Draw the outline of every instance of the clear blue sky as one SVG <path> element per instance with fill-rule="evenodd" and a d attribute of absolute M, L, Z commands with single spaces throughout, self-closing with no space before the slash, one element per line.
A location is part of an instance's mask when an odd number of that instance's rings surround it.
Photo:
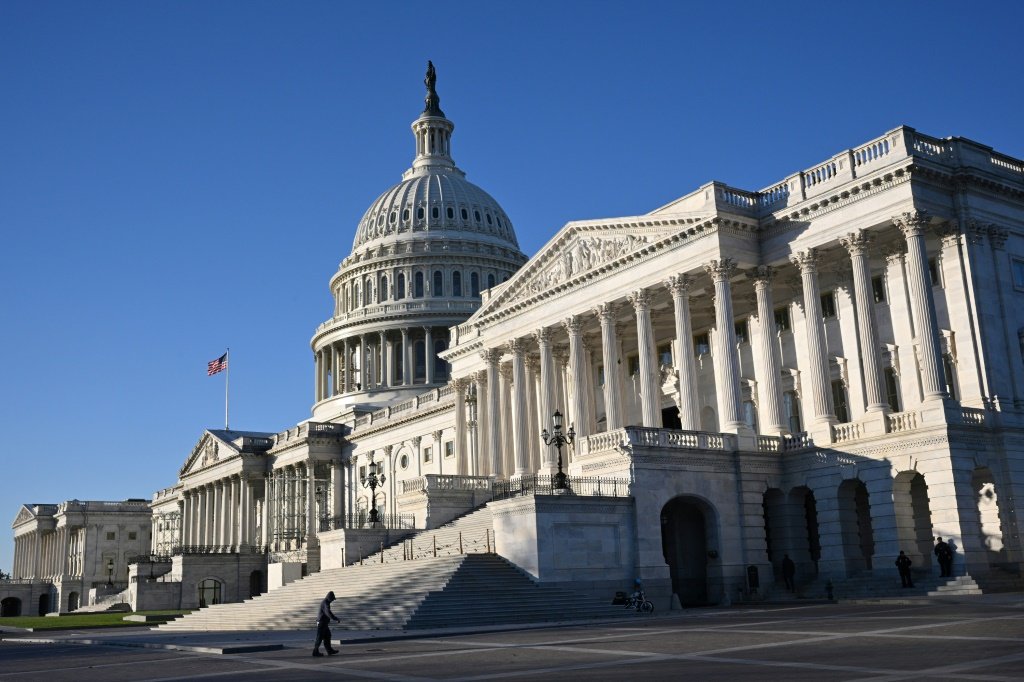
<path fill-rule="evenodd" d="M 332 311 L 327 282 L 351 247 L 355 225 L 372 199 L 398 180 L 414 154 L 409 125 L 421 110 L 426 59 L 436 64 L 443 110 L 456 124 L 452 153 L 469 178 L 497 198 L 514 222 L 523 250 L 531 255 L 567 220 L 642 214 L 713 179 L 754 190 L 904 123 L 936 136 L 963 135 L 1023 157 L 1021 3 L 906 2 L 820 3 L 547 2 L 383 3 L 301 2 L 61 2 L 5 0 L 0 5 L 0 396 L 0 519 L 9 524 L 21 503 L 145 497 L 170 484 L 204 427 L 223 427 L 223 377 L 206 378 L 205 363 L 232 347 L 232 427 L 277 431 L 308 417 L 313 394 L 310 334 Z M 9 571 L 13 550 L 10 534 L 0 534 L 0 567 Z"/>

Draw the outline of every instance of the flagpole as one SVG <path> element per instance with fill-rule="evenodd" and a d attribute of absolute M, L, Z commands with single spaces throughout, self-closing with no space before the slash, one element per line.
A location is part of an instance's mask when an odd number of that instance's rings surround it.
<path fill-rule="evenodd" d="M 231 348 L 227 348 L 225 353 L 226 359 L 225 398 L 225 431 L 229 430 L 229 393 L 230 361 L 229 353 Z"/>

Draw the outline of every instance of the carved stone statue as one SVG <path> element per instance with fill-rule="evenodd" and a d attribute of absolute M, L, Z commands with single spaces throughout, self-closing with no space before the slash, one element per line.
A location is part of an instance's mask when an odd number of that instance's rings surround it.
<path fill-rule="evenodd" d="M 427 94 L 425 98 L 425 105 L 424 114 L 432 116 L 439 116 L 443 117 L 444 115 L 439 106 L 440 99 L 435 90 L 436 78 L 436 72 L 432 62 L 428 60 L 428 65 L 424 81 L 427 90 Z"/>

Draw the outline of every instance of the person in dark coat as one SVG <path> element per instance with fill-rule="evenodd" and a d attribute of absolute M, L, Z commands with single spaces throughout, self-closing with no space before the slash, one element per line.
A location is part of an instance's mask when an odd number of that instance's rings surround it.
<path fill-rule="evenodd" d="M 943 541 L 942 537 L 937 537 L 937 541 L 934 549 L 934 553 L 940 565 L 940 577 L 952 577 L 952 572 L 953 552 L 948 544 Z"/>
<path fill-rule="evenodd" d="M 320 605 L 317 618 L 317 631 L 316 638 L 312 655 L 318 657 L 323 655 L 319 650 L 321 643 L 323 643 L 328 655 L 334 655 L 340 652 L 333 648 L 331 644 L 331 633 L 329 629 L 329 625 L 330 621 L 341 622 L 331 611 L 330 605 L 336 598 L 334 592 L 330 590 Z"/>
<path fill-rule="evenodd" d="M 795 592 L 795 587 L 794 579 L 795 577 L 795 565 L 791 558 L 786 554 L 785 554 L 782 561 L 782 571 L 786 587 L 790 592 Z"/>
<path fill-rule="evenodd" d="M 895 562 L 899 573 L 903 588 L 913 588 L 913 583 L 911 573 L 912 560 L 907 556 L 904 551 L 900 551 L 899 555 Z"/>

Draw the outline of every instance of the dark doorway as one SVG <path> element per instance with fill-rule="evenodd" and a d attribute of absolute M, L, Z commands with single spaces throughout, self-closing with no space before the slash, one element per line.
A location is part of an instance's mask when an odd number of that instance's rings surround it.
<path fill-rule="evenodd" d="M 69 612 L 76 611 L 79 607 L 79 593 L 74 591 L 68 594 L 68 601 L 67 608 Z"/>
<path fill-rule="evenodd" d="M 899 550 L 903 550 L 911 559 L 915 568 L 930 568 L 932 553 L 932 527 L 928 496 L 928 487 L 923 476 L 916 472 L 901 472 L 893 481 L 893 495 Z"/>
<path fill-rule="evenodd" d="M 670 570 L 673 591 L 683 605 L 700 605 L 709 603 L 708 582 L 708 516 L 705 512 L 706 505 L 697 499 L 681 497 L 672 500 L 662 509 L 661 518 L 663 553 Z"/>
<path fill-rule="evenodd" d="M 874 543 L 868 491 L 865 484 L 858 479 L 845 480 L 839 487 L 839 513 L 842 545 L 848 574 L 852 574 L 862 570 L 871 570 L 874 551 Z"/>
<path fill-rule="evenodd" d="M 682 426 L 678 407 L 673 406 L 673 407 L 664 408 L 662 411 L 662 419 L 663 427 L 667 429 L 681 430 Z"/>
<path fill-rule="evenodd" d="M 38 602 L 38 615 L 45 616 L 49 611 L 50 599 L 49 594 L 40 594 Z"/>
<path fill-rule="evenodd" d="M 21 600 L 14 597 L 8 597 L 0 601 L 0 617 L 15 617 L 21 615 Z"/>
<path fill-rule="evenodd" d="M 212 579 L 206 579 L 200 583 L 198 587 L 199 607 L 202 608 L 221 603 L 221 585 L 219 581 Z"/>
<path fill-rule="evenodd" d="M 249 588 L 249 597 L 255 597 L 263 592 L 263 575 L 261 570 L 255 570 L 250 573 Z"/>

